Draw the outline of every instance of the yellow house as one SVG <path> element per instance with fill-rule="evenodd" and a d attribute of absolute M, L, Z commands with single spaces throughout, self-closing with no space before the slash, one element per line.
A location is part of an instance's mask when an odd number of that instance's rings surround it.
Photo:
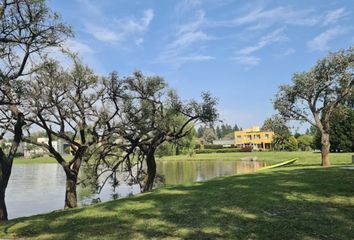
<path fill-rule="evenodd" d="M 275 132 L 264 131 L 260 131 L 260 129 L 258 126 L 254 126 L 251 128 L 245 129 L 241 131 L 236 131 L 234 132 L 234 136 L 235 146 L 239 148 L 245 147 L 248 146 L 252 146 L 254 150 L 255 149 L 271 149 L 271 144 L 273 139 L 274 133 Z"/>

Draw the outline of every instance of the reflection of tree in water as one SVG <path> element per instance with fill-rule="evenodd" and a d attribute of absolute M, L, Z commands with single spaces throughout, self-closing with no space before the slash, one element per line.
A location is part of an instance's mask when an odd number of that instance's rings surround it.
<path fill-rule="evenodd" d="M 223 176 L 253 172 L 264 165 L 264 162 L 254 161 L 224 161 L 218 160 L 216 161 L 158 161 L 158 172 L 165 177 L 165 184 L 173 185 L 177 184 L 190 183 L 198 181 L 204 181 L 213 178 Z"/>
<path fill-rule="evenodd" d="M 266 164 L 264 162 L 256 161 L 224 161 L 218 160 L 216 161 L 157 161 L 157 167 L 158 173 L 155 181 L 154 188 L 166 185 L 173 185 L 189 183 L 200 181 L 205 181 L 217 177 L 253 172 Z M 78 190 L 79 201 L 84 204 L 90 204 L 108 200 L 116 199 L 133 195 L 141 191 L 141 185 L 136 183 L 136 178 L 131 178 L 122 165 L 117 174 L 118 174 L 115 178 L 103 174 L 99 179 L 92 177 L 90 167 L 84 166 L 80 174 L 80 177 L 83 181 Z M 135 167 L 133 172 L 131 173 L 136 174 L 139 168 Z M 140 180 L 143 181 L 143 172 L 140 173 Z M 103 181 L 106 181 L 104 187 L 102 187 Z"/>

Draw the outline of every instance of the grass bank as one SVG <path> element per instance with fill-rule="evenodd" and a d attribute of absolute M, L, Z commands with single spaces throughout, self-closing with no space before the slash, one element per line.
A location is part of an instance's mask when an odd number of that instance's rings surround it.
<path fill-rule="evenodd" d="M 304 157 L 297 165 L 270 170 L 253 174 L 225 177 L 206 182 L 162 188 L 150 193 L 142 194 L 128 198 L 71 210 L 62 211 L 25 218 L 21 218 L 0 224 L 0 238 L 61 239 L 217 239 L 354 239 L 354 170 L 343 170 L 338 166 L 327 168 L 318 167 L 318 158 L 311 160 Z M 332 154 L 332 163 L 339 164 L 350 164 L 349 154 Z"/>
<path fill-rule="evenodd" d="M 53 158 L 49 156 L 45 156 L 41 157 L 33 158 L 29 158 L 19 157 L 14 159 L 14 164 L 37 164 L 42 163 L 40 164 L 47 163 L 57 163 L 57 161 Z M 70 157 L 64 157 L 64 159 L 70 159 Z"/>
<path fill-rule="evenodd" d="M 244 157 L 255 156 L 259 159 L 258 160 L 266 161 L 271 164 L 278 163 L 289 159 L 296 158 L 300 159 L 296 163 L 296 165 L 307 166 L 313 165 L 317 165 L 321 163 L 321 153 L 317 152 L 305 152 L 299 151 L 297 152 L 244 152 L 222 153 L 198 154 L 191 156 L 184 155 L 172 156 L 168 156 L 160 158 L 162 160 L 169 160 L 173 161 L 180 160 L 239 160 Z M 347 164 L 351 162 L 351 157 L 354 153 L 331 153 L 330 155 L 331 163 L 336 165 Z"/>
<path fill-rule="evenodd" d="M 201 161 L 208 160 L 239 160 L 243 157 L 256 156 L 260 160 L 266 161 L 271 164 L 278 163 L 285 160 L 295 158 L 299 158 L 296 164 L 299 165 L 315 165 L 320 164 L 321 160 L 321 154 L 317 152 L 253 152 L 249 153 L 237 152 L 232 153 L 221 153 L 201 154 L 197 154 L 191 157 L 187 155 L 169 156 L 159 158 L 159 160 L 169 160 L 173 161 L 184 160 L 197 160 Z M 48 156 L 36 158 L 15 158 L 14 164 L 22 164 L 45 163 L 56 163 L 55 159 Z M 334 164 L 345 164 L 350 162 L 351 156 L 353 153 L 336 153 L 331 155 L 331 162 Z"/>

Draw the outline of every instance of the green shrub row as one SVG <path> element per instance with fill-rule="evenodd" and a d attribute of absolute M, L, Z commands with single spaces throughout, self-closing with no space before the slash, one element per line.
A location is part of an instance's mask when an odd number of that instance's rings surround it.
<path fill-rule="evenodd" d="M 240 149 L 236 148 L 224 148 L 222 149 L 196 149 L 195 152 L 196 154 L 200 154 L 217 153 L 225 153 L 236 152 L 240 152 Z"/>

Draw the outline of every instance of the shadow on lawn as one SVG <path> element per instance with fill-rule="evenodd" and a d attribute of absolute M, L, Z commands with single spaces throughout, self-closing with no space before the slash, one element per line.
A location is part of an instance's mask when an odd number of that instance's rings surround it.
<path fill-rule="evenodd" d="M 354 215 L 354 174 L 350 171 L 344 171 L 336 168 L 322 169 L 309 169 L 281 170 L 262 173 L 221 178 L 207 182 L 188 185 L 171 187 L 160 189 L 153 193 L 144 194 L 130 198 L 73 210 L 58 212 L 48 215 L 42 215 L 29 219 L 24 218 L 11 221 L 3 229 L 9 233 L 16 228 L 16 237 L 50 238 L 61 239 L 91 238 L 102 239 L 173 238 L 196 239 L 305 239 L 354 239 L 353 223 Z"/>

